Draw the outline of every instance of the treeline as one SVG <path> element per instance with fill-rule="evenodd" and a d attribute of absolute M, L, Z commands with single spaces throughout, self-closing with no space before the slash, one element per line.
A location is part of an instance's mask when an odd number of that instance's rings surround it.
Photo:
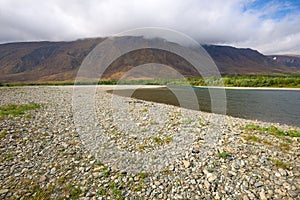
<path fill-rule="evenodd" d="M 240 87 L 281 87 L 300 88 L 300 75 L 273 76 L 261 75 L 250 75 L 248 76 L 231 76 L 215 77 L 197 78 L 177 79 L 173 79 L 165 80 L 167 79 L 147 80 L 128 80 L 116 82 L 112 81 L 106 81 L 105 84 L 117 84 L 140 85 L 163 85 L 186 86 L 190 85 L 195 86 L 217 86 Z M 104 84 L 101 81 L 100 84 Z"/>
<path fill-rule="evenodd" d="M 282 87 L 299 88 L 300 86 L 300 75 L 296 75 L 278 76 L 254 75 L 252 76 L 231 76 L 233 77 L 227 76 L 222 78 L 225 86 L 238 87 Z"/>
<path fill-rule="evenodd" d="M 93 81 L 89 82 L 59 82 L 37 83 L 0 83 L 0 86 L 21 86 L 54 85 L 93 85 L 97 84 L 102 85 L 118 85 L 116 84 L 125 85 L 160 85 L 183 86 L 190 86 L 188 85 L 197 86 L 217 86 L 240 87 L 281 87 L 300 88 L 300 74 L 288 74 L 286 75 L 280 75 L 276 76 L 272 75 L 265 75 L 231 76 L 215 77 L 197 78 L 175 79 L 166 79 L 144 80 L 102 80 L 98 82 Z"/>

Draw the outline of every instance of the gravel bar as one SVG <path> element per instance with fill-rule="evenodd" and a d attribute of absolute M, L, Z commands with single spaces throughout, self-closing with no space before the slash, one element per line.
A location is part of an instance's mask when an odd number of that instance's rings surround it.
<path fill-rule="evenodd" d="M 93 109 L 82 113 L 83 118 L 89 119 L 91 111 L 97 115 L 91 120 L 95 129 L 76 122 L 77 111 L 81 111 L 83 107 L 74 107 L 74 98 L 85 98 L 84 93 L 74 97 L 73 86 L 34 86 L 30 87 L 0 87 L 0 105 L 39 103 L 41 107 L 16 116 L 11 115 L 0 119 L 0 199 L 141 199 L 263 199 L 300 199 L 300 137 L 295 137 L 274 135 L 245 129 L 247 124 L 263 127 L 275 126 L 280 129 L 287 130 L 295 128 L 285 125 L 248 120 L 180 108 L 172 106 L 113 95 L 105 92 L 115 86 L 98 86 L 95 93 Z M 82 86 L 87 91 L 94 88 Z M 82 105 L 89 103 L 88 98 Z"/>

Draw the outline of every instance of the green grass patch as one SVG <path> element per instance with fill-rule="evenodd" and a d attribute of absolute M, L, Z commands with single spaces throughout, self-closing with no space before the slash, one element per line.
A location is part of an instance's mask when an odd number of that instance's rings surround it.
<path fill-rule="evenodd" d="M 287 136 L 294 137 L 300 137 L 300 133 L 296 128 L 292 130 L 283 130 L 276 127 L 272 125 L 273 126 L 267 127 L 263 127 L 253 124 L 247 124 L 243 129 L 247 131 L 254 131 L 258 132 L 262 134 L 269 134 L 273 135 L 277 137 Z"/>
<path fill-rule="evenodd" d="M 3 118 L 9 115 L 11 115 L 15 116 L 25 114 L 25 111 L 37 109 L 41 107 L 41 105 L 36 103 L 31 103 L 29 104 L 23 104 L 19 105 L 13 104 L 2 106 L 0 108 L 0 118 L 4 119 Z M 28 118 L 27 116 L 26 118 Z"/>
<path fill-rule="evenodd" d="M 50 197 L 53 192 L 55 188 L 52 184 L 50 187 L 46 188 L 40 188 L 40 186 L 36 183 L 34 183 L 34 184 L 30 186 L 29 191 L 33 194 L 31 198 L 30 196 L 30 199 L 35 200 L 40 200 L 51 199 Z M 27 199 L 26 197 L 25 199 Z"/>
<path fill-rule="evenodd" d="M 6 136 L 8 133 L 6 130 L 4 130 L 0 132 L 0 139 Z"/>
<path fill-rule="evenodd" d="M 124 199 L 122 195 L 122 191 L 120 190 L 120 186 L 116 183 L 115 182 L 111 182 L 109 186 L 109 187 L 111 190 L 111 194 L 113 195 L 115 199 L 120 200 Z"/>
<path fill-rule="evenodd" d="M 107 195 L 107 191 L 106 188 L 102 187 L 101 186 L 98 190 L 97 194 L 100 196 L 106 196 Z"/>
<path fill-rule="evenodd" d="M 272 160 L 275 165 L 276 166 L 280 168 L 286 169 L 290 169 L 291 165 L 290 167 L 290 164 L 284 162 L 278 159 L 272 159 Z"/>
<path fill-rule="evenodd" d="M 144 179 L 149 175 L 147 173 L 143 172 L 142 172 L 138 174 L 138 175 L 140 179 Z"/>
<path fill-rule="evenodd" d="M 109 168 L 104 166 L 102 170 L 103 174 L 104 177 L 108 177 L 111 173 L 111 172 Z"/>
<path fill-rule="evenodd" d="M 247 135 L 243 137 L 246 139 L 244 140 L 251 141 L 252 141 L 260 143 L 262 142 L 262 139 L 254 135 Z"/>
<path fill-rule="evenodd" d="M 65 193 L 69 195 L 70 199 L 78 199 L 81 193 L 82 193 L 82 189 L 81 191 L 80 187 L 77 187 L 70 183 L 63 188 L 65 192 Z"/>
<path fill-rule="evenodd" d="M 173 140 L 174 139 L 170 136 L 167 135 L 163 137 L 159 137 L 155 136 L 152 138 L 155 143 L 160 144 L 167 144 L 172 142 Z"/>
<path fill-rule="evenodd" d="M 226 159 L 226 157 L 227 159 L 230 155 L 225 151 L 222 152 L 218 152 L 217 156 L 220 158 Z"/>

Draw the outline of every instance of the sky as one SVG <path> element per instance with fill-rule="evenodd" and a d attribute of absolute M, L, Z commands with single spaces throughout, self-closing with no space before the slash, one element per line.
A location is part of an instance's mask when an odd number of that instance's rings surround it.
<path fill-rule="evenodd" d="M 146 27 L 159 27 L 176 30 L 185 34 L 202 44 L 212 44 L 231 45 L 236 47 L 253 48 L 265 54 L 300 54 L 300 0 L 41 0 L 0 0 L 0 43 L 27 41 L 51 41 L 74 40 L 80 38 L 109 36 L 131 29 Z"/>

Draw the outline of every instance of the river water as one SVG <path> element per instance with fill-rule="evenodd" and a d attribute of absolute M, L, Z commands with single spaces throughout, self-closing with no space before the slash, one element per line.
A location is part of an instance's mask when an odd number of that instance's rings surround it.
<path fill-rule="evenodd" d="M 243 118 L 291 125 L 300 127 L 300 90 L 282 90 L 260 89 L 226 89 L 226 99 L 217 99 L 216 102 L 225 101 L 224 104 L 226 108 L 226 114 L 231 116 Z M 124 90 L 109 91 L 122 96 L 130 96 L 134 98 L 150 101 L 169 104 L 184 107 L 191 109 L 196 109 L 190 106 L 193 102 L 195 100 L 184 93 L 192 88 L 172 88 L 171 90 L 167 88 L 154 88 L 148 89 Z M 210 91 L 219 90 L 221 89 L 216 89 L 198 88 L 196 87 L 191 89 L 194 91 L 197 97 L 199 106 L 197 110 L 208 112 L 212 112 L 211 105 L 211 100 Z M 179 94 L 184 97 L 184 105 L 180 104 L 175 94 Z M 216 109 L 213 111 L 219 113 Z"/>

